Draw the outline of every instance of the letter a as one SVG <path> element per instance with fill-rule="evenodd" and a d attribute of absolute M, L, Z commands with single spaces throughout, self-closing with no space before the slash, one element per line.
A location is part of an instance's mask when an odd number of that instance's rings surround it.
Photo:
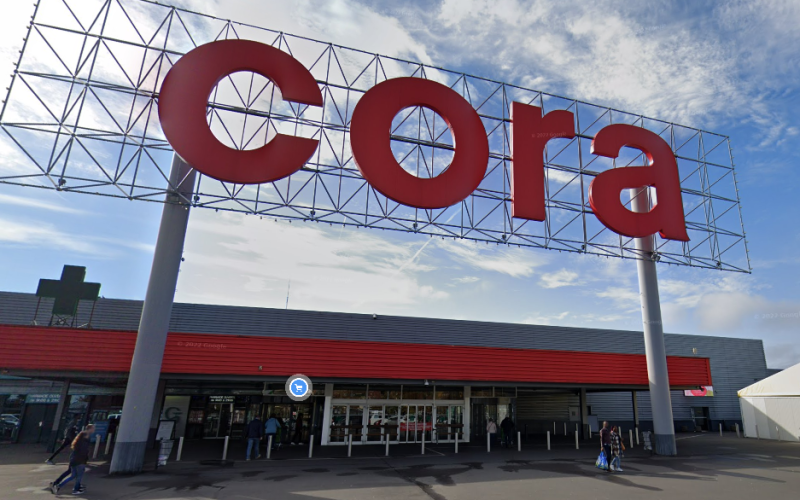
<path fill-rule="evenodd" d="M 626 146 L 641 150 L 648 159 L 649 166 L 617 168 L 599 173 L 589 187 L 589 202 L 596 216 L 605 226 L 619 234 L 630 237 L 646 237 L 658 232 L 665 239 L 689 241 L 684 216 L 677 163 L 669 145 L 658 135 L 643 128 L 625 124 L 614 124 L 599 130 L 592 143 L 592 153 L 616 159 L 622 147 Z M 621 190 L 628 188 L 639 188 L 645 186 L 656 187 L 658 201 L 648 213 L 635 213 L 625 208 L 620 199 Z"/>

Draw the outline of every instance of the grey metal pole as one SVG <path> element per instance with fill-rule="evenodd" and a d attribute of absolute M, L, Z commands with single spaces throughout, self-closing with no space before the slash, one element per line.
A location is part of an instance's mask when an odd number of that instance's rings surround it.
<path fill-rule="evenodd" d="M 187 228 L 190 202 L 196 176 L 195 171 L 175 153 L 170 172 L 169 189 L 163 209 L 150 275 L 124 400 L 122 414 L 117 434 L 117 441 L 110 467 L 110 474 L 127 474 L 141 472 L 143 464 L 151 419 L 156 397 L 171 313 Z"/>
<path fill-rule="evenodd" d="M 677 455 L 673 416 L 670 395 L 670 390 L 657 278 L 656 263 L 654 259 L 654 236 L 635 239 L 635 247 L 640 255 L 637 265 L 642 309 L 644 338 L 654 430 L 654 446 L 656 454 L 672 456 Z M 649 188 L 630 189 L 633 212 L 648 212 L 651 208 Z"/>
<path fill-rule="evenodd" d="M 66 379 L 62 383 L 59 400 L 48 443 L 47 452 L 52 453 L 54 452 L 56 443 L 59 437 L 59 433 L 65 413 L 69 407 L 69 396 L 70 380 Z"/>

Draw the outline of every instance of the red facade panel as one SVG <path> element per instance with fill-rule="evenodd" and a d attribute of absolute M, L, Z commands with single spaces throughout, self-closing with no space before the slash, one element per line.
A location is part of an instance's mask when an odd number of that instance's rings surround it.
<path fill-rule="evenodd" d="M 458 380 L 619 385 L 648 385 L 645 355 L 417 344 L 201 334 L 169 333 L 162 370 L 166 374 L 263 375 L 280 376 L 301 373 L 313 378 L 356 378 Z M 135 332 L 86 330 L 42 327 L 0 325 L 0 368 L 45 371 L 108 372 L 128 372 L 135 343 Z M 708 358 L 670 356 L 667 360 L 671 386 L 689 386 L 712 385 Z"/>

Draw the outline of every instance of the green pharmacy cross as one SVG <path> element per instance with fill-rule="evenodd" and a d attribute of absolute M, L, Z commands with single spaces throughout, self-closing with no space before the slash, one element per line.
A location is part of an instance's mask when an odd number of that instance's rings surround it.
<path fill-rule="evenodd" d="M 74 326 L 80 300 L 93 301 L 92 312 L 93 317 L 94 306 L 98 298 L 101 284 L 97 283 L 85 283 L 86 267 L 65 265 L 63 268 L 60 280 L 40 279 L 36 294 L 39 299 L 34 317 L 34 323 L 42 298 L 54 298 L 54 302 L 49 326 Z M 91 325 L 91 317 L 87 326 Z"/>

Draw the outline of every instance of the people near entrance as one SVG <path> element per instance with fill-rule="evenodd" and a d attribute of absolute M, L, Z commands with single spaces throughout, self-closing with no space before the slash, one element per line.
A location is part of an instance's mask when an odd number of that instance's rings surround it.
<path fill-rule="evenodd" d="M 79 432 L 78 423 L 77 419 L 73 418 L 67 425 L 63 435 L 63 439 L 59 447 L 55 451 L 55 452 L 44 462 L 51 465 L 55 465 L 54 460 L 57 455 L 65 448 L 71 445 L 74 440 Z"/>
<path fill-rule="evenodd" d="M 496 443 L 497 426 L 494 420 L 491 417 L 488 421 L 486 430 L 490 438 L 491 445 L 497 444 Z"/>
<path fill-rule="evenodd" d="M 255 447 L 256 454 L 255 459 L 259 459 L 261 457 L 260 448 L 260 441 L 264 432 L 264 425 L 257 415 L 256 415 L 254 419 L 249 423 L 246 432 L 247 443 L 246 460 L 249 461 L 253 447 Z"/>
<path fill-rule="evenodd" d="M 50 489 L 53 494 L 58 494 L 59 489 L 74 480 L 72 495 L 79 495 L 85 493 L 85 488 L 82 483 L 83 477 L 88 460 L 90 451 L 90 441 L 91 437 L 94 432 L 94 425 L 90 424 L 86 426 L 85 430 L 77 434 L 71 445 L 72 451 L 70 455 L 69 466 L 68 470 L 61 475 L 57 480 L 50 484 Z"/>
<path fill-rule="evenodd" d="M 272 414 L 266 422 L 264 426 L 264 431 L 265 439 L 268 443 L 267 446 L 269 446 L 269 438 L 272 437 L 272 449 L 274 450 L 278 447 L 279 439 L 280 438 L 279 433 L 281 426 L 275 414 Z"/>
<path fill-rule="evenodd" d="M 294 435 L 291 442 L 292 445 L 298 444 L 302 444 L 302 436 L 304 415 L 302 413 L 298 413 L 295 423 L 295 430 Z"/>
<path fill-rule="evenodd" d="M 611 430 L 607 421 L 604 421 L 602 428 L 600 431 L 601 449 L 605 455 L 607 462 L 610 466 L 605 470 L 612 473 L 610 465 L 612 461 L 612 450 L 611 445 L 612 443 Z"/>
<path fill-rule="evenodd" d="M 503 445 L 509 447 L 513 447 L 513 436 L 515 429 L 515 425 L 508 415 L 506 416 L 501 423 L 500 426 L 502 430 L 503 440 Z"/>
<path fill-rule="evenodd" d="M 618 472 L 623 472 L 620 460 L 622 452 L 626 449 L 618 432 L 617 426 L 612 426 L 611 431 L 611 451 L 614 459 L 609 462 L 609 469 Z"/>

